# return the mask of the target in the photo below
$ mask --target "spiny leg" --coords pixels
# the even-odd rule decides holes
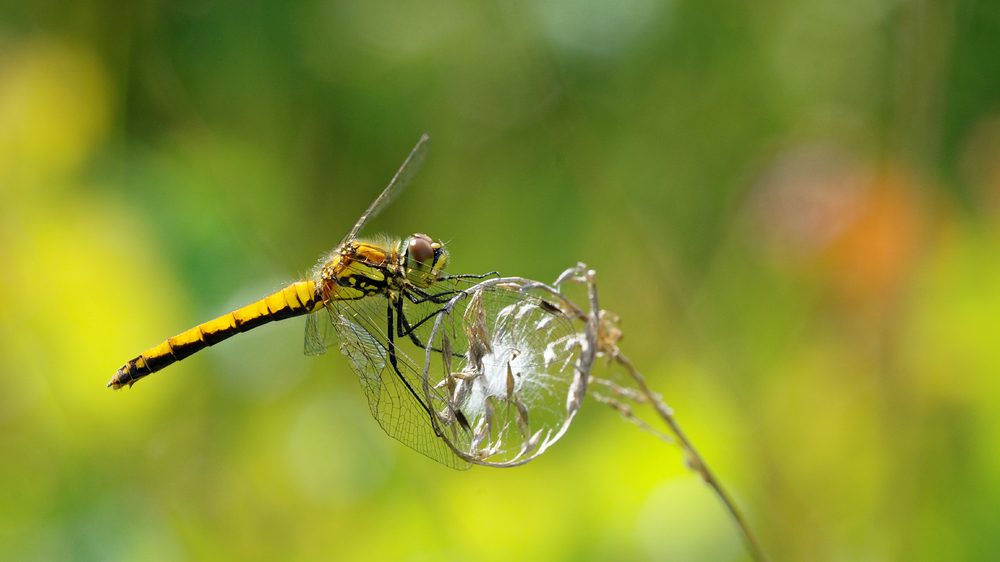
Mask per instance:
[[[483,274],[469,274],[449,275],[438,278],[440,280],[463,279],[483,279],[487,277],[495,275],[499,278],[499,271],[494,271]]]
[[[432,294],[413,286],[411,289],[404,292],[408,299],[415,304],[419,304],[428,301],[438,304],[443,304],[452,298],[463,291],[454,289]],[[457,279],[482,279],[496,274],[499,278],[499,273],[495,271],[484,274],[468,274],[452,275],[440,277],[438,281],[452,280]]]
[[[390,361],[398,375],[399,373],[395,356],[395,346],[392,333],[393,313],[393,301],[396,301],[396,330],[400,337],[409,336],[410,340],[421,349],[427,349],[422,344],[413,329],[429,319],[434,317],[442,311],[440,310],[430,315],[411,329],[402,309],[403,298],[391,299],[387,307],[387,312],[389,325],[388,330]],[[449,401],[449,408],[453,411],[460,426],[467,430],[472,429],[462,411],[456,408],[452,408]],[[452,353],[452,357],[464,358],[464,355]],[[403,380],[412,393],[414,392],[405,378]],[[440,349],[430,347],[432,351],[441,353]],[[420,400],[422,406],[430,412],[427,406]],[[436,424],[434,432],[438,432]]]
[[[396,305],[396,333],[399,338],[408,337],[415,346],[426,350],[427,348],[420,340],[418,335],[415,330],[423,324],[443,312],[442,308],[428,315],[415,324],[411,326],[408,319],[403,311],[404,299],[396,297],[394,301]],[[464,354],[452,353],[452,357],[464,358]],[[443,350],[431,346],[430,350],[439,353]],[[428,299],[422,300],[413,302],[424,302]]]
[[[400,371],[398,364],[393,334],[393,306],[391,300],[387,304],[387,328],[386,332],[388,341],[387,349],[389,357],[389,361],[395,373],[424,410],[431,418],[433,425],[433,413],[429,407],[420,397]]]

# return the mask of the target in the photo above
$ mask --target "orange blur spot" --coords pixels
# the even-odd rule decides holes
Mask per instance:
[[[871,187],[863,196],[857,216],[836,236],[831,240],[824,253],[824,262],[830,269],[829,274],[837,290],[849,298],[878,298],[890,296],[898,291],[907,277],[917,249],[922,219],[917,194],[917,188],[909,175],[894,167],[880,171]]]

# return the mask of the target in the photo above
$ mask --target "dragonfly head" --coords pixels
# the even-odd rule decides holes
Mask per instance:
[[[435,242],[427,235],[418,233],[410,236],[404,241],[400,259],[408,280],[415,285],[422,288],[426,287],[435,282],[445,269],[448,258],[447,253],[441,243]]]

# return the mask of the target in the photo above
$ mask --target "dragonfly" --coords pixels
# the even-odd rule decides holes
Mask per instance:
[[[340,243],[316,265],[312,275],[256,302],[185,331],[142,353],[119,368],[107,386],[118,390],[210,346],[270,322],[306,315],[304,352],[308,355],[319,355],[335,344],[347,356],[365,391],[373,417],[389,435],[430,458],[456,469],[467,469],[474,461],[496,455],[516,458],[538,445],[526,432],[528,411],[535,410],[535,434],[558,425],[566,412],[559,402],[571,382],[575,331],[568,317],[554,303],[498,285],[450,307],[444,305],[492,274],[446,275],[449,256],[443,243],[418,232],[402,240],[383,237],[367,240],[357,238],[365,223],[377,216],[408,186],[427,156],[430,138],[423,135],[385,189],[365,211]],[[450,330],[433,331],[431,327],[439,314],[448,314]],[[430,358],[421,368],[413,359]],[[478,318],[471,329],[468,318]]]

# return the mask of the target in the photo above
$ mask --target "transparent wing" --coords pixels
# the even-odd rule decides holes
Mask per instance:
[[[349,359],[366,393],[372,414],[387,434],[428,457],[456,469],[468,469],[471,464],[455,455],[446,442],[437,435],[431,415],[447,408],[447,393],[441,388],[425,388],[421,371],[410,358],[415,355],[406,347],[413,346],[409,337],[401,341],[394,335],[390,337],[388,311],[390,300],[380,297],[371,297],[365,299],[349,301],[334,301],[328,306],[330,321],[340,340],[340,349]],[[461,442],[463,437],[456,434],[453,438]]]
[[[324,354],[330,346],[335,345],[336,341],[334,336],[335,332],[329,318],[329,312],[325,309],[312,313],[307,316],[305,328],[304,349],[304,354],[308,356],[316,356]]]
[[[340,245],[355,238],[367,220],[375,217],[387,206],[408,186],[426,158],[430,143],[430,138],[427,134],[423,134],[416,145],[385,189],[369,207],[342,241]]]

